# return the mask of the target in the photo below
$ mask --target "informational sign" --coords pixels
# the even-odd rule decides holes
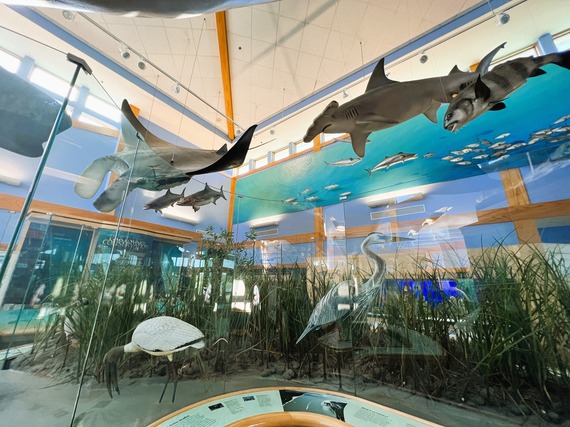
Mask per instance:
[[[318,390],[295,388],[266,388],[240,392],[222,396],[199,403],[177,412],[155,423],[150,427],[215,427],[222,426],[254,416],[266,413],[287,412],[306,412],[328,416],[352,426],[365,427],[411,427],[436,426],[438,425],[412,416],[393,409],[344,394]]]

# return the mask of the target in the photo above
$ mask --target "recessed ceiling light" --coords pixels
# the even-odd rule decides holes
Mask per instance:
[[[145,70],[146,68],[146,62],[141,58],[140,58],[137,64],[137,65],[140,70]]]
[[[76,13],[72,11],[67,10],[63,10],[62,13],[62,14],[65,19],[69,21],[73,21],[75,19]]]

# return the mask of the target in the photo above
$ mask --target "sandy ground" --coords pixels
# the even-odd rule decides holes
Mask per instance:
[[[263,378],[257,370],[236,371],[228,376],[217,376],[204,379],[179,381],[175,403],[171,403],[172,385],[167,389],[163,403],[157,403],[164,383],[164,377],[138,378],[134,379],[124,378],[120,379],[121,394],[111,399],[104,385],[88,379],[82,390],[74,426],[144,426],[176,410],[204,399],[229,392],[259,387],[294,386],[314,387],[329,390],[337,390],[338,385],[334,380],[309,382],[285,381],[276,376]],[[0,371],[0,424],[7,426],[18,425],[52,427],[69,426],[78,389],[75,383],[61,383],[54,379],[12,370]],[[427,399],[404,391],[368,384],[359,384],[356,389],[357,396],[388,406],[427,420],[448,426],[484,427],[488,426],[549,425],[534,418],[529,418],[523,423],[502,417]],[[354,385],[345,381],[345,393],[354,394]]]

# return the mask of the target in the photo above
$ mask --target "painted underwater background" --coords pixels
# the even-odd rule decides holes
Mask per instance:
[[[418,116],[402,124],[370,134],[366,155],[360,162],[348,167],[327,166],[328,163],[355,156],[350,143],[337,142],[316,152],[311,152],[238,179],[235,192],[241,196],[239,211],[234,211],[234,222],[243,222],[258,218],[339,203],[339,194],[351,192],[346,201],[427,184],[460,179],[511,168],[528,166],[535,167],[544,162],[550,163],[549,158],[559,147],[570,142],[570,102],[565,94],[570,93],[570,71],[554,65],[548,65],[543,68],[548,74],[531,79],[505,101],[507,108],[496,112],[490,111],[467,125],[455,134],[444,130],[442,123],[448,104],[442,105],[438,111],[438,124],[433,124],[425,116]],[[383,158],[401,152],[417,154],[418,158],[377,171],[369,175],[365,169],[373,169]],[[455,156],[449,152],[464,149],[471,144],[479,144],[475,149],[480,151]],[[501,159],[500,153],[488,146],[503,141],[506,157]],[[561,148],[557,153],[557,161],[570,156],[570,149]],[[461,161],[453,162],[442,160],[445,156],[462,157]],[[296,198],[296,204],[283,203],[288,198]],[[332,190],[322,189],[330,184],[339,184]],[[489,154],[485,159],[472,159],[482,154]],[[564,161],[552,167],[565,166]],[[299,194],[310,187],[310,192]],[[466,161],[470,164],[459,164]]]

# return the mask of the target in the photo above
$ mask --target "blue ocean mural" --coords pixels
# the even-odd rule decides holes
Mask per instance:
[[[258,218],[322,206],[427,184],[460,179],[511,168],[549,164],[552,170],[566,163],[558,161],[570,157],[570,104],[563,94],[570,93],[570,72],[554,65],[546,65],[544,75],[529,79],[527,83],[505,100],[506,110],[488,112],[455,133],[447,132],[442,125],[447,105],[442,105],[438,111],[438,124],[433,124],[425,116],[419,116],[397,126],[371,134],[364,159],[351,166],[341,167],[326,164],[355,157],[351,144],[339,141],[316,152],[311,152],[238,179],[235,192],[241,196],[239,215],[234,211],[234,222],[243,222]],[[418,157],[369,173],[372,169],[386,158],[401,152]]]

